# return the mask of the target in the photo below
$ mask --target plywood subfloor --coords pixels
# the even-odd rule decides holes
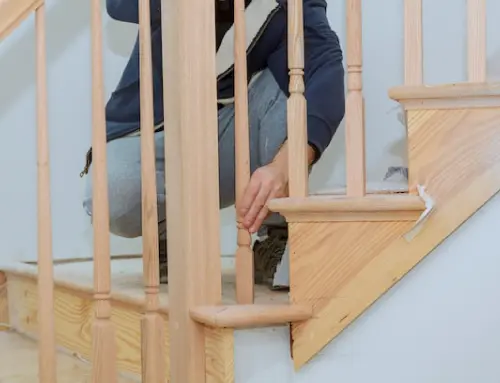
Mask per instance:
[[[0,332],[0,383],[38,383],[38,353],[37,344],[33,341],[21,335],[9,331],[7,332]],[[59,352],[57,356],[57,373],[58,383],[84,383],[91,382],[91,366],[88,362],[83,361],[64,353]],[[137,381],[123,377],[119,377],[118,383],[131,383]]]
[[[115,298],[135,301],[138,302],[144,300],[144,295],[142,269],[142,258],[130,256],[122,258],[112,258],[112,294]],[[55,281],[65,283],[81,290],[86,290],[91,292],[93,288],[93,264],[92,260],[66,260],[55,265],[54,270]],[[289,302],[289,297],[287,292],[272,291],[266,286],[255,286],[255,302],[261,304],[284,303]],[[229,304],[236,303],[235,296],[235,278],[234,269],[226,266],[223,270],[223,304]],[[160,299],[162,308],[168,308],[168,285],[161,285],[160,294]],[[23,272],[31,271],[32,274],[36,275],[36,265],[26,264],[19,265]]]

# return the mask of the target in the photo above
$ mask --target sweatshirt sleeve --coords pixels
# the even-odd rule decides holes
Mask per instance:
[[[304,28],[305,62],[304,78],[305,84],[305,96],[307,103],[307,124],[308,142],[316,152],[316,162],[331,142],[337,129],[344,117],[345,111],[344,70],[342,61],[343,57],[338,38],[329,25],[324,7],[310,7],[304,9]],[[285,29],[282,41],[268,59],[268,66],[275,76],[282,77],[286,74],[284,81],[288,81],[287,44],[287,33]],[[286,10],[283,9],[284,17],[286,17]]]
[[[132,23],[139,24],[139,0],[106,0],[106,6],[107,12],[111,18],[119,21]],[[151,24],[161,23],[161,0],[150,0],[151,18]]]

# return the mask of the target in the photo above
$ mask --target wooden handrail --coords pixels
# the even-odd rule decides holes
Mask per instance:
[[[5,38],[17,27],[34,11],[44,4],[44,0],[0,0],[0,42]]]

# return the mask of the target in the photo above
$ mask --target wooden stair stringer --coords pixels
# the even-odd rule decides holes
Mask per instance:
[[[44,3],[44,0],[0,0],[0,41],[6,38],[14,30],[35,10]]]
[[[395,284],[500,190],[500,86],[490,84],[436,87],[421,87],[420,99],[413,97],[407,104],[403,102],[407,113],[410,191],[416,194],[416,185],[423,185],[434,202],[433,210],[416,236],[408,242],[402,235],[409,227],[408,222],[391,223],[377,222],[290,222],[290,253],[291,295],[293,304],[313,304],[313,318],[304,322],[292,324],[292,348],[295,367],[299,368],[312,358],[390,288]],[[389,227],[398,233],[389,238]],[[350,238],[350,246],[346,238]]]

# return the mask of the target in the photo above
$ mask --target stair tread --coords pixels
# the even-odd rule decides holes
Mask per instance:
[[[346,213],[351,212],[401,211],[425,211],[425,202],[417,195],[412,195],[405,193],[395,193],[393,194],[368,194],[363,197],[351,197],[344,195],[329,194],[317,195],[312,195],[300,198],[295,197],[276,199],[272,200],[268,205],[270,210],[282,213],[291,212],[342,212]]]
[[[142,267],[142,257],[138,255],[112,257],[112,276],[111,280],[112,284],[111,295],[113,300],[142,307],[145,301]],[[91,295],[93,294],[93,263],[91,259],[57,260],[54,269],[54,278],[56,285],[72,290]],[[255,285],[255,303],[278,304],[288,303],[289,299],[287,292],[270,290],[267,286]],[[37,265],[17,262],[13,263],[0,264],[0,270],[33,279],[37,277]],[[233,268],[224,268],[223,273],[223,304],[230,304],[235,303],[235,274]],[[160,285],[160,310],[168,314],[168,285]]]
[[[232,305],[210,306],[201,306],[190,310],[191,317],[196,321],[203,324],[214,327],[237,328],[262,327],[306,320],[312,317],[312,308],[303,305],[283,304],[278,305],[264,304],[253,304],[249,305]]]
[[[431,98],[435,99],[456,98],[495,97],[500,97],[500,82],[476,83],[468,83],[458,83],[431,85],[403,86],[394,87],[389,90],[389,97],[392,99],[401,101],[406,100]]]

